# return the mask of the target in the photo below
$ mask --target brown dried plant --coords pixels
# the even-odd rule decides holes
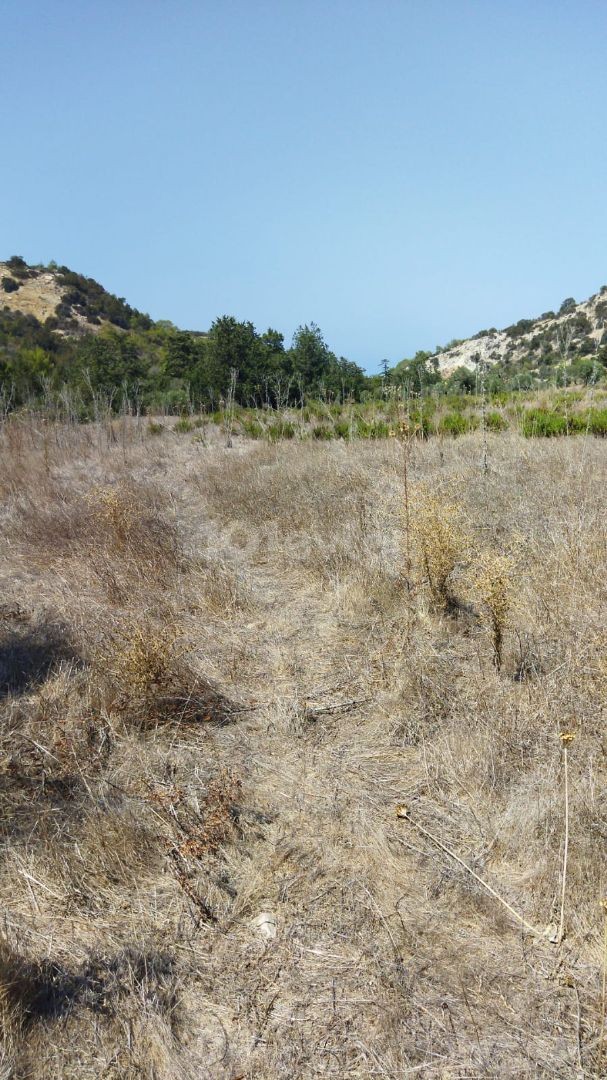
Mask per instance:
[[[445,500],[424,490],[419,490],[414,494],[412,516],[411,533],[424,576],[435,604],[439,608],[447,608],[453,600],[451,588],[452,575],[458,566],[469,560],[472,549],[472,541],[461,506],[456,502]]]
[[[108,544],[119,550],[126,548],[138,523],[140,511],[133,499],[128,497],[125,490],[117,487],[109,487],[99,486],[91,489],[85,496],[85,500],[89,507],[92,521],[98,525]]]
[[[494,662],[497,670],[502,670],[504,637],[515,599],[515,580],[516,562],[512,556],[495,552],[491,550],[483,550],[475,561],[472,576],[473,586],[480,598],[482,617],[488,625],[491,635]]]
[[[101,680],[106,686],[106,706],[114,713],[144,726],[176,720],[186,722],[199,721],[226,722],[234,707],[227,697],[206,678],[196,671],[176,624],[157,625],[148,619],[128,622],[112,628],[105,643],[101,646],[95,662]]]

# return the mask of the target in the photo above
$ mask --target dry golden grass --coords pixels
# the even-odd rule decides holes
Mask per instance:
[[[0,949],[1,1080],[308,1078],[599,1077],[604,989],[607,635],[607,444],[590,439],[532,442],[506,435],[490,439],[487,475],[477,435],[440,443],[280,444],[195,442],[169,433],[159,441],[134,423],[117,442],[103,428],[43,428],[22,420],[1,430],[0,777],[1,902]],[[404,453],[408,466],[410,545],[405,541]],[[563,883],[566,750],[568,790],[567,875]]]

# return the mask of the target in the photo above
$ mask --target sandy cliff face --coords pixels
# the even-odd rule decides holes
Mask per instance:
[[[566,313],[528,321],[532,324],[528,330],[519,334],[513,334],[513,328],[499,331],[493,330],[466,340],[437,354],[440,371],[446,376],[460,366],[474,368],[476,357],[488,365],[509,359],[516,363],[531,355],[539,361],[542,349],[548,350],[562,357],[564,362],[578,351],[580,342],[584,339],[590,339],[597,349],[607,336],[607,286],[601,291],[587,300],[576,305]],[[586,326],[580,316],[585,316],[588,321]]]
[[[42,322],[47,318],[55,314],[56,306],[61,300],[65,290],[60,286],[52,270],[43,270],[24,280],[16,291],[10,293],[0,290],[0,307],[5,306],[34,316]],[[6,263],[0,263],[0,280],[5,277],[14,277]]]

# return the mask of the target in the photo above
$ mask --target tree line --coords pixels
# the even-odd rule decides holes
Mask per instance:
[[[260,334],[252,324],[225,315],[215,320],[207,333],[186,332],[164,322],[124,329],[107,322],[96,332],[65,333],[52,318],[41,324],[35,317],[5,308],[0,309],[0,384],[5,401],[16,407],[44,396],[68,389],[77,395],[85,411],[95,398],[102,396],[119,407],[125,395],[145,410],[161,409],[178,412],[186,408],[213,410],[222,405],[235,372],[235,400],[240,404],[280,407],[301,402],[304,397],[323,397],[328,400],[358,400],[372,382],[357,364],[335,355],[326,343],[320,328],[313,323],[298,327],[290,347],[286,348],[283,334],[271,328]]]
[[[54,314],[43,322],[0,302],[0,402],[5,410],[66,393],[84,418],[91,415],[100,398],[118,410],[127,401],[145,411],[215,411],[232,392],[237,405],[282,408],[313,398],[339,402],[394,396],[421,397],[446,393],[473,394],[479,391],[479,369],[461,367],[445,379],[440,372],[438,354],[421,351],[391,367],[384,359],[380,374],[367,376],[359,365],[332,352],[315,322],[299,326],[288,348],[282,333],[272,327],[260,333],[252,322],[225,315],[215,319],[208,332],[183,331],[166,321],[156,322],[95,282],[61,265],[30,267],[21,256],[12,256],[0,284],[7,295],[17,293],[25,282],[51,269],[64,292]],[[585,347],[587,327],[575,324],[570,329],[578,335],[565,366],[550,351],[551,343],[540,335],[529,344],[529,355],[517,363],[507,358],[482,373],[487,393],[525,389],[547,382],[561,384],[604,381],[607,369],[607,343],[603,342],[591,357]]]

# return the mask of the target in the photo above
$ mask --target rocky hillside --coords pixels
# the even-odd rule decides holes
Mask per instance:
[[[469,339],[455,342],[438,351],[432,359],[437,359],[441,374],[448,375],[460,367],[473,368],[478,360],[489,365],[500,363],[515,367],[520,365],[537,366],[558,362],[566,364],[574,357],[595,355],[607,342],[607,286],[603,286],[598,293],[579,304],[572,298],[565,300],[557,312],[549,311],[536,318],[523,319],[501,330],[491,329],[481,331]]]
[[[55,315],[57,306],[61,303],[64,290],[59,283],[54,271],[27,269],[27,275],[15,276],[15,270],[7,263],[0,262],[1,305],[28,315],[32,315],[41,322]]]
[[[29,266],[21,256],[12,256],[9,260],[0,263],[0,306],[25,315],[33,316],[41,323],[46,323],[50,329],[77,335],[87,331],[96,331],[105,323],[125,329],[139,328],[148,329],[152,324],[152,320],[127,304],[125,300],[108,292],[95,280],[74,272],[65,266]]]

